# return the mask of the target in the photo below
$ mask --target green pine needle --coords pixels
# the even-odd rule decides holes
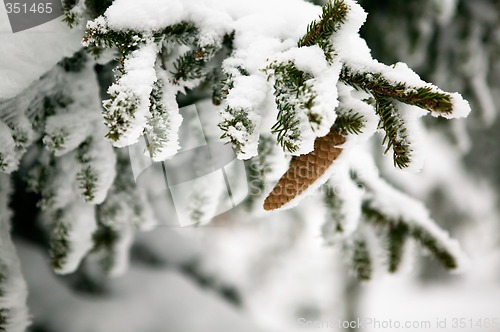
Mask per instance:
[[[106,274],[110,273],[114,267],[116,263],[116,256],[115,247],[118,243],[120,239],[120,235],[116,230],[109,226],[103,224],[99,222],[98,227],[96,231],[93,235],[93,240],[94,246],[92,252],[96,253],[100,253],[100,262],[101,267]]]
[[[305,112],[313,107],[316,95],[313,91],[312,86],[306,82],[312,79],[312,75],[297,68],[293,62],[289,61],[285,63],[272,62],[266,69],[269,79],[275,78],[274,90],[275,99],[278,109],[277,121],[272,128],[272,132],[277,134],[277,142],[287,151],[293,153],[297,151],[299,147],[296,143],[301,134],[300,127],[300,121],[296,112]],[[314,123],[315,119],[310,116],[309,121]]]
[[[436,238],[425,229],[421,227],[417,226],[413,226],[411,230],[411,236],[418,242],[423,246],[428,249],[441,264],[448,269],[454,269],[458,266],[456,258],[439,243]]]
[[[380,119],[379,123],[379,127],[385,131],[385,135],[382,144],[386,145],[386,149],[384,153],[387,153],[392,147],[393,151],[393,155],[394,165],[400,168],[405,168],[409,166],[411,161],[411,152],[412,152],[408,138],[404,121],[395,107],[394,103],[388,98],[380,96],[375,96],[377,101],[376,112]]]
[[[71,248],[69,237],[69,225],[62,221],[63,214],[63,210],[57,210],[55,214],[55,219],[52,225],[51,230],[50,246],[49,253],[51,260],[51,265],[54,269],[59,270],[63,268],[67,261],[67,257],[70,252]]]
[[[354,250],[352,258],[352,266],[356,275],[359,280],[366,281],[370,280],[372,275],[372,261],[368,247],[366,241],[363,239],[357,239],[354,244]]]
[[[453,110],[453,105],[451,95],[447,93],[436,91],[430,86],[418,87],[413,87],[401,82],[396,83],[392,83],[384,77],[381,73],[365,72],[360,72],[352,69],[344,65],[341,71],[340,79],[347,84],[375,95],[389,97],[401,102],[434,112],[444,114],[450,114]]]
[[[96,189],[97,187],[98,177],[95,170],[91,166],[87,166],[80,171],[77,175],[76,178],[79,183],[79,189],[82,190],[82,194],[84,198],[87,202],[91,202],[95,197]]]
[[[194,45],[196,41],[196,38],[199,33],[198,27],[192,23],[187,21],[182,21],[182,22],[168,26],[164,29],[154,34],[156,41],[161,41],[162,39],[166,41],[171,42],[177,43],[183,45]]]
[[[332,43],[330,41],[330,37],[345,23],[348,12],[351,9],[345,4],[344,0],[334,0],[332,1],[328,1],[322,8],[322,14],[319,19],[310,23],[307,29],[307,33],[298,41],[298,46],[303,47],[317,45],[324,51],[327,60],[331,61],[333,56],[334,51]]]
[[[403,223],[397,224],[391,224],[388,231],[387,236],[388,269],[390,273],[394,273],[398,270],[402,260],[404,252],[404,248],[408,235],[409,231],[409,227]]]
[[[387,229],[393,234],[389,234],[388,252],[389,256],[389,269],[391,272],[396,271],[401,259],[404,242],[407,237],[411,237],[431,252],[431,253],[446,269],[455,269],[458,265],[456,257],[441,244],[438,239],[427,230],[418,224],[399,219],[395,220],[387,216],[382,212],[374,208],[369,202],[365,202],[362,208],[362,212],[365,220],[371,223],[378,228]]]
[[[365,124],[364,116],[352,110],[349,111],[338,115],[334,125],[341,133],[345,135],[350,134],[354,134],[358,135],[361,134]]]

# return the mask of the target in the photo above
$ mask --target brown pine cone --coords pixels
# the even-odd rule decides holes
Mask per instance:
[[[268,211],[278,209],[288,203],[293,199],[301,194],[312,184],[321,177],[337,158],[343,149],[335,147],[344,143],[346,139],[338,130],[333,128],[326,136],[315,139],[314,150],[307,154],[293,157],[288,170],[280,179],[272,191],[264,201],[264,209]]]

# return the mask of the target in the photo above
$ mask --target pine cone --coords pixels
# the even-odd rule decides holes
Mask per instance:
[[[335,147],[344,143],[346,139],[337,129],[332,129],[327,135],[316,139],[314,145],[314,150],[307,154],[292,158],[289,169],[280,179],[272,191],[268,196],[264,202],[264,209],[268,211],[278,209],[288,203],[293,199],[301,194],[312,184],[322,176],[340,154],[343,149]]]

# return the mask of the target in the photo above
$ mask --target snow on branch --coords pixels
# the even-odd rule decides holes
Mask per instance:
[[[11,189],[9,179],[6,175],[0,174],[0,272],[0,331],[15,332],[24,332],[30,323],[30,317],[26,303],[28,293],[26,284],[21,273],[20,263],[10,234],[10,211],[8,207],[8,201]]]
[[[431,219],[429,212],[422,203],[395,189],[380,178],[373,163],[368,156],[359,155],[353,164],[354,180],[365,189],[365,195],[362,210],[362,219],[386,230],[388,243],[389,269],[392,272],[396,271],[400,263],[406,238],[412,238],[426,249],[446,268],[452,270],[462,270],[467,267],[468,260],[465,256],[456,240],[451,239],[447,233],[438,227],[435,221]]]
[[[87,254],[92,247],[92,235],[96,229],[95,211],[93,206],[83,202],[76,201],[69,204],[62,209],[49,213],[45,216],[47,225],[50,230],[50,247],[49,254],[51,258],[51,265],[56,273],[65,274],[73,272],[76,270],[81,261]]]

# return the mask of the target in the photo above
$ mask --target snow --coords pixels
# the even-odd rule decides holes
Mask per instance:
[[[139,31],[148,30],[159,30],[167,26],[181,22],[184,16],[182,16],[184,7],[182,1],[176,0],[160,3],[155,0],[132,1],[130,0],[117,0],[106,10],[105,14],[108,24],[111,29],[122,30],[135,30]]]
[[[63,56],[70,56],[75,52],[81,48],[81,37],[83,33],[81,29],[68,29],[66,24],[62,22],[61,18],[56,19],[36,27],[16,33],[12,33],[6,11],[4,6],[0,6],[0,43],[2,46],[0,52],[0,100],[14,97],[39,78],[55,65]]]
[[[331,40],[338,57],[343,62],[355,62],[360,60],[367,61],[367,59],[371,59],[371,53],[365,41],[359,35],[359,30],[366,20],[367,14],[361,6],[356,2],[352,0],[346,0],[345,3],[349,8],[345,22],[337,32],[332,35]]]
[[[496,205],[496,195],[486,182],[470,172],[462,166],[462,153],[457,147],[448,142],[448,138],[442,134],[427,130],[422,137],[421,143],[425,150],[426,163],[420,174],[404,172],[393,167],[391,157],[386,157],[381,164],[381,170],[386,175],[400,188],[421,200],[428,198],[437,190],[443,191],[452,204],[454,210],[472,220],[485,220],[490,219]]]
[[[410,156],[410,162],[408,167],[404,168],[405,171],[414,172],[420,172],[424,166],[426,158],[426,153],[425,149],[422,145],[423,137],[422,127],[423,125],[420,119],[428,112],[417,107],[397,102],[394,102],[403,120],[406,130],[407,138],[406,140],[409,144],[411,149]]]
[[[94,206],[80,201],[76,201],[71,203],[65,207],[61,219],[57,221],[63,223],[68,229],[68,235],[66,239],[69,241],[69,250],[66,254],[63,264],[60,268],[56,268],[55,272],[59,274],[67,274],[75,271],[79,265],[81,261],[93,247],[93,234],[97,227],[95,216]],[[49,219],[54,216],[49,214],[47,222],[55,222]]]
[[[11,228],[10,223],[10,211],[8,208],[8,197],[10,193],[10,185],[8,177],[4,175],[0,175],[0,251],[2,254],[0,258],[0,273],[2,277],[0,284],[0,308],[2,311],[2,318],[6,318],[0,324],[0,328],[10,332],[23,332],[30,323],[30,318],[26,304],[27,295],[28,293],[26,284],[21,272],[20,262],[10,235]]]
[[[79,190],[76,182],[77,172],[79,171],[80,167],[76,157],[75,150],[56,159],[55,167],[51,169],[50,176],[50,180],[42,190],[42,198],[46,198],[48,206],[44,207],[52,210],[61,209],[65,207],[77,198]],[[48,161],[44,166],[49,167]]]
[[[220,123],[228,122],[232,121],[233,116],[224,111],[227,106],[235,111],[244,113],[250,123],[252,131],[245,130],[243,124],[233,126],[228,129],[227,133],[231,139],[241,144],[241,148],[237,153],[237,158],[245,160],[257,155],[257,150],[260,131],[260,126],[261,118],[259,110],[266,97],[268,90],[267,83],[263,77],[255,75],[249,76],[238,76],[234,78],[234,88],[232,88],[219,112],[220,118]]]
[[[94,204],[101,204],[105,199],[107,197],[108,191],[114,182],[116,174],[116,157],[111,143],[103,138],[105,130],[98,130],[92,137],[88,151],[85,155],[85,158],[89,161],[79,165],[80,172],[90,167],[93,173],[96,177],[95,186],[92,193],[93,197],[92,199],[86,199],[87,203]],[[98,127],[102,128],[102,124]]]
[[[449,113],[445,113],[433,110],[430,111],[431,115],[435,117],[440,116],[449,119],[463,118],[468,116],[471,110],[469,103],[458,93],[446,93],[441,90],[431,83],[427,83],[421,80],[419,76],[404,63],[399,62],[392,66],[386,66],[372,59],[368,60],[366,59],[360,62],[351,62],[348,64],[349,68],[355,72],[362,73],[374,73],[381,74],[383,78],[387,79],[390,83],[395,84],[404,83],[407,87],[406,93],[412,93],[414,88],[429,88],[434,92],[450,95],[451,99],[452,105],[452,111]]]
[[[190,21],[195,22],[202,27],[221,35],[229,31],[228,27],[231,19],[228,15],[219,10],[216,10],[204,1],[199,0],[189,1],[173,0],[161,3],[155,0],[147,0],[139,2],[131,0],[117,0],[108,8],[104,14],[108,22],[109,28],[116,30],[157,31],[162,29],[169,25],[177,24],[183,21]]]
[[[490,331],[495,331],[499,329],[492,327],[486,327],[485,320],[498,319],[498,297],[500,290],[497,283],[483,280],[479,283],[471,283],[464,280],[445,281],[441,283],[426,285],[417,284],[407,276],[406,277],[384,276],[371,285],[365,288],[364,300],[359,315],[367,323],[367,319],[372,319],[372,324],[365,324],[365,330],[369,332],[377,332],[383,329],[373,323],[375,319],[381,322],[388,322],[392,319],[393,325],[382,330],[389,332],[406,331],[421,331],[425,330],[449,332]],[[415,327],[403,328],[395,328],[395,322],[415,324]],[[470,326],[470,320],[479,324]],[[464,322],[466,326],[460,326],[460,319]]]
[[[163,161],[175,155],[180,149],[179,138],[179,129],[183,120],[180,114],[176,99],[176,88],[168,82],[167,74],[162,70],[157,70],[158,77],[164,85],[162,91],[163,112],[158,112],[158,114],[152,114],[145,128],[145,133],[149,142],[151,147],[144,150],[144,155],[152,157],[153,161]],[[150,144],[156,141],[155,140],[161,141],[155,145]],[[165,137],[156,139],[156,136]]]
[[[457,262],[456,272],[461,272],[468,268],[469,264],[469,260],[461,249],[459,243],[455,240],[450,238],[449,234],[438,227],[435,222],[431,219],[429,212],[421,202],[395,189],[379,177],[377,170],[372,160],[367,154],[356,151],[356,153],[351,153],[351,166],[359,178],[361,183],[365,185],[369,190],[369,204],[393,220],[400,220],[403,222],[421,227],[431,234],[444,248],[453,255]]]
[[[52,274],[47,266],[43,252],[38,248],[19,240],[16,244],[20,252],[22,267],[27,275],[30,295],[29,302],[35,321],[56,331],[83,332],[87,331],[102,332],[114,331],[131,332],[168,329],[174,331],[205,332],[213,332],[225,330],[243,332],[264,332],[241,311],[220,300],[215,294],[201,288],[182,274],[168,267],[153,268],[138,264],[132,265],[126,276],[112,280],[112,283],[100,280],[102,286],[109,291],[105,296],[84,296],[71,290]],[[163,241],[161,251],[177,251],[177,247],[169,247],[167,242]],[[194,302],[197,310],[192,311]]]
[[[343,145],[344,148],[354,148],[357,146],[363,145],[368,140],[377,132],[379,119],[374,112],[374,107],[362,101],[370,97],[366,92],[356,90],[352,87],[339,82],[337,86],[339,95],[339,108],[336,112],[348,112],[352,111],[357,113],[363,117],[363,122],[364,122],[361,134],[346,134],[346,141]]]
[[[0,121],[0,170],[5,173],[10,173],[16,170],[18,166],[19,161],[16,157],[16,145],[14,140],[12,136],[12,131],[4,122]]]
[[[98,114],[93,114],[87,111],[87,110],[68,113],[58,114],[48,117],[45,124],[45,136],[43,140],[44,145],[56,156],[60,156],[77,148],[92,132],[98,120],[101,121]],[[59,144],[62,137],[62,145]]]
[[[337,117],[335,110],[339,104],[338,97],[338,92],[336,88],[340,73],[341,67],[340,63],[336,63],[317,75],[313,86],[313,90],[317,95],[314,101],[314,105],[311,109],[310,114],[315,118],[320,119],[318,126],[316,123],[312,123],[312,127],[313,131],[318,138],[326,135],[335,121]]]
[[[344,163],[340,165],[336,165],[336,171],[331,176],[327,183],[329,189],[330,187],[334,191],[336,198],[342,202],[340,212],[342,216],[342,220],[326,220],[325,223],[331,222],[336,223],[341,222],[343,233],[336,232],[332,234],[326,233],[324,236],[327,243],[335,244],[341,239],[345,239],[351,237],[358,228],[361,216],[361,211],[363,195],[363,190],[357,186],[357,184],[352,181],[348,165]],[[322,190],[327,190],[326,188]]]
[[[149,107],[150,103],[149,98],[152,90],[152,86],[157,79],[154,65],[158,51],[158,46],[153,43],[147,43],[131,53],[124,61],[124,68],[125,74],[120,77],[108,90],[109,94],[115,97],[107,110],[108,113],[117,112],[130,123],[126,128],[122,128],[123,131],[117,141],[112,144],[117,147],[122,147],[135,144],[141,136],[146,125],[147,119],[150,115]],[[138,98],[138,104],[132,116],[128,115],[118,104],[128,105],[128,98]]]

